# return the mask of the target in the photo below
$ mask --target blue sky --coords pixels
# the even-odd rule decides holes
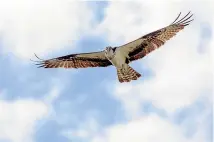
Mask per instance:
[[[22,0],[18,3],[14,0],[9,1],[14,3],[0,1],[1,8],[0,15],[0,101],[0,142],[43,142],[47,141],[58,142],[96,142],[139,141],[152,142],[158,139],[162,141],[207,142],[212,141],[212,76],[210,48],[213,44],[213,34],[214,24],[212,19],[204,16],[212,12],[214,8],[211,1],[204,2],[200,1],[196,2],[180,0],[179,2],[173,2],[166,0],[161,3],[155,0],[138,2],[71,2],[67,0],[53,2],[49,0],[45,1]],[[143,75],[139,80],[124,84],[120,84],[117,79],[115,67],[102,68],[74,69],[49,69],[37,68],[29,59],[35,59],[33,53],[37,53],[42,58],[46,59],[73,53],[103,50],[107,45],[116,46],[135,39],[142,35],[160,28],[171,23],[181,10],[184,14],[190,10],[193,12],[195,20],[193,24],[186,28],[166,44],[143,59],[131,64],[131,66]]]

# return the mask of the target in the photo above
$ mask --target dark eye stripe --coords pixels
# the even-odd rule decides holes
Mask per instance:
[[[113,52],[115,52],[116,48],[112,48]]]

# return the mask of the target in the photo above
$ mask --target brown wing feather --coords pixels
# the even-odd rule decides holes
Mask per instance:
[[[106,67],[110,65],[112,65],[110,61],[106,58],[103,51],[99,52],[86,53],[76,54],[72,54],[55,58],[47,60],[44,60],[40,59],[40,61],[36,61],[39,63],[35,64],[39,66],[37,67],[52,68],[79,68],[96,67]]]
[[[144,37],[139,38],[136,40],[121,46],[121,50],[124,50],[129,53],[128,54],[130,58],[129,60],[132,61],[142,58],[151,52],[163,45],[164,45],[165,42],[173,37],[186,26],[190,24],[191,21],[193,21],[193,19],[189,19],[193,16],[193,14],[189,15],[191,13],[189,12],[188,14],[179,20],[178,20],[181,14],[181,12],[178,16],[173,23],[168,26],[143,36]]]

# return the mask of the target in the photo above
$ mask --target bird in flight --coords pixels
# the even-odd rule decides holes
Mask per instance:
[[[38,67],[49,68],[77,68],[98,67],[107,67],[112,65],[116,67],[118,79],[120,83],[127,82],[134,80],[136,80],[141,77],[141,74],[136,71],[128,64],[132,62],[142,58],[156,49],[163,45],[167,41],[177,34],[177,33],[183,29],[194,19],[190,18],[194,15],[188,12],[184,17],[179,19],[181,12],[177,17],[172,24],[160,29],[147,34],[135,40],[123,45],[116,47],[107,46],[103,51],[96,52],[84,53],[72,54],[55,58],[44,60],[35,55],[39,60],[37,63]]]

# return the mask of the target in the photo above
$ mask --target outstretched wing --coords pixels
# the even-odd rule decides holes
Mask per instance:
[[[39,63],[35,64],[39,66],[39,67],[50,68],[79,68],[96,67],[106,67],[110,65],[112,65],[112,63],[105,57],[104,52],[105,51],[102,51],[98,52],[84,53],[76,54],[72,54],[55,58],[46,60],[43,60],[39,58],[35,55],[41,61],[35,61]]]
[[[174,36],[186,26],[190,24],[191,21],[193,21],[193,19],[189,19],[194,15],[192,13],[190,16],[190,11],[188,14],[179,20],[178,20],[181,14],[180,12],[178,16],[174,21],[174,22],[168,26],[158,30],[150,33],[141,37],[136,40],[126,44],[119,47],[121,51],[127,52],[130,58],[129,60],[132,61],[142,58],[151,52],[163,45],[166,41],[170,39]]]

